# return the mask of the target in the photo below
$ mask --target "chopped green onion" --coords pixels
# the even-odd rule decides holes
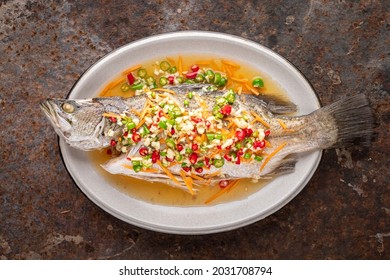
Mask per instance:
[[[236,148],[238,149],[242,148],[242,144],[239,142],[238,141],[235,145]]]
[[[168,71],[171,67],[169,63],[170,62],[164,61],[163,60],[160,64],[160,66],[161,70],[166,71]]]
[[[173,140],[170,138],[169,137],[166,141],[166,145],[170,148],[174,149],[176,145],[174,140]]]
[[[167,85],[168,83],[168,79],[165,77],[160,77],[159,82],[160,85],[163,86]]]
[[[203,82],[205,78],[204,77],[201,73],[198,73],[195,78],[195,81],[199,83],[202,83]]]
[[[255,160],[260,162],[261,161],[263,160],[263,157],[259,156],[255,156],[254,158]]]
[[[131,89],[136,90],[141,90],[144,86],[144,84],[140,82],[136,83],[138,82],[134,83],[131,87]]]
[[[155,82],[155,78],[151,76],[148,76],[146,79],[147,84],[150,86],[154,84]]]
[[[260,78],[255,78],[254,80],[253,78],[252,85],[257,88],[260,87],[264,87],[264,83],[262,79]]]
[[[184,106],[187,107],[189,106],[189,100],[185,99],[187,100],[184,100]]]
[[[176,77],[177,82],[180,84],[182,84],[184,82],[184,78],[181,76],[177,76],[179,77]]]
[[[166,151],[162,151],[161,150],[160,155],[163,157],[167,156],[167,152]]]
[[[128,130],[132,130],[132,129],[136,128],[136,126],[134,122],[128,122],[130,123],[126,123],[128,124],[126,125]]]
[[[215,139],[220,140],[222,140],[222,135],[220,134],[216,134],[215,137]]]
[[[183,156],[181,154],[177,153],[175,156],[175,160],[179,162],[182,161]]]
[[[166,131],[167,127],[167,122],[165,121],[160,121],[158,124],[159,127],[165,129]]]
[[[142,131],[141,136],[143,137],[149,134],[150,132],[150,131],[146,125],[143,125],[142,127]]]
[[[209,82],[213,82],[215,75],[214,71],[210,69],[206,71],[206,77],[205,77],[208,83]]]
[[[213,164],[216,168],[221,168],[224,164],[224,159],[222,158],[218,159],[214,159]]]
[[[123,83],[125,84],[122,84],[121,88],[122,92],[125,92],[129,90],[130,89],[130,85],[127,83]]]
[[[229,104],[233,104],[236,99],[236,97],[235,93],[231,90],[230,90],[226,97],[226,99]]]
[[[147,72],[144,68],[140,68],[137,73],[137,75],[141,78],[145,78],[147,76]]]
[[[220,82],[222,77],[220,73],[216,72],[214,78],[213,83],[217,85],[219,85]]]
[[[186,148],[185,152],[186,154],[190,154],[194,152],[193,151],[191,148]]]
[[[190,93],[189,91],[187,95],[189,99],[192,99],[193,97],[193,93],[191,90]]]
[[[224,77],[223,76],[218,84],[218,86],[222,87],[226,85],[227,81],[227,78]]]
[[[133,165],[133,170],[136,172],[140,172],[142,168],[142,165]]]
[[[195,168],[202,167],[205,165],[203,161],[198,161],[194,166]]]
[[[208,139],[209,141],[210,139],[210,141],[215,139],[215,134],[207,133],[206,135]]]
[[[249,153],[245,153],[244,156],[245,159],[250,159],[251,158],[251,154]]]
[[[172,66],[169,70],[170,73],[173,74],[177,72],[177,68],[174,66]]]

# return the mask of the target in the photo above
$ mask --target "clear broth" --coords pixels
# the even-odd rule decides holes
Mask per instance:
[[[194,196],[180,189],[160,183],[154,183],[122,175],[116,175],[106,172],[100,165],[110,160],[112,156],[107,154],[106,150],[89,151],[91,161],[101,175],[108,183],[129,196],[151,203],[162,205],[179,206],[199,206],[206,205],[204,202],[220,190],[219,186],[208,186],[204,187]],[[248,179],[243,179],[233,188],[229,191],[225,193],[209,204],[217,204],[246,198],[250,195],[258,191],[271,180],[269,179],[264,179],[254,182]],[[246,77],[249,81],[254,77],[260,77],[264,80],[265,87],[261,90],[268,95],[273,95],[288,100],[287,96],[279,84],[270,77],[256,69],[240,64],[240,68],[234,71],[234,76],[241,79]],[[193,64],[197,64],[202,68],[222,69],[221,59],[210,57],[203,55],[187,55],[182,57],[183,72]],[[127,92],[122,92],[120,83],[109,90],[105,89],[98,95],[107,97],[112,96],[117,96],[128,97],[132,95]],[[153,60],[142,64],[142,67],[146,69],[148,73],[152,73],[157,61]],[[230,80],[226,87],[236,89],[241,85]],[[170,62],[177,62],[179,58],[166,58]],[[204,63],[210,61],[208,65]]]

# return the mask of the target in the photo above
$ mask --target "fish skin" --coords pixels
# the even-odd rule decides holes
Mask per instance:
[[[273,173],[290,172],[294,170],[294,159],[291,155],[351,144],[357,137],[368,143],[372,133],[372,113],[367,98],[363,95],[357,95],[345,98],[333,104],[323,107],[305,116],[284,116],[285,112],[292,113],[296,108],[295,104],[281,102],[270,99],[266,101],[257,96],[243,94],[238,96],[232,107],[236,110],[240,109],[248,111],[253,111],[263,119],[268,124],[271,131],[270,140],[272,147],[267,146],[264,150],[266,154],[271,154],[279,145],[284,147],[273,156],[265,166],[260,162],[241,163],[239,166],[232,162],[225,161],[224,167],[216,169],[213,165],[209,170],[205,169],[202,175],[206,177],[210,174],[220,171],[219,175],[210,179],[217,181],[223,179],[262,178]],[[51,99],[42,103],[42,108],[50,120],[56,131],[67,143],[76,148],[84,150],[99,149],[109,146],[109,141],[121,132],[121,127],[114,123],[107,121],[101,114],[109,112],[119,114],[124,112],[134,119],[138,117],[131,109],[142,111],[148,99],[145,94],[129,98],[114,97],[110,98],[96,98],[85,100],[57,100]],[[102,165],[105,170],[114,174],[122,174],[136,178],[166,183],[186,189],[180,175],[181,167],[176,165],[169,168],[170,172],[179,180],[180,185],[175,184],[156,163],[151,167],[161,171],[153,174],[149,172],[136,172],[127,167],[130,163],[124,155],[113,159]],[[176,102],[183,104],[187,91],[195,91],[205,102],[211,112],[217,96],[223,95],[225,91],[212,91],[204,90],[205,85],[186,85],[168,88],[177,92],[174,96]],[[75,106],[75,112],[71,114],[64,112],[62,105],[69,102]],[[127,156],[137,155],[143,141],[131,149]],[[82,122],[80,124],[69,127],[68,122]],[[106,136],[110,129],[115,132],[113,136]],[[262,126],[257,121],[255,127]]]

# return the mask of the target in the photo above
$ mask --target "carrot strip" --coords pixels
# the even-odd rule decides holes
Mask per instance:
[[[250,112],[256,119],[258,121],[264,125],[265,127],[270,128],[270,125],[257,114],[253,111],[250,111]]]
[[[179,75],[181,75],[183,70],[183,63],[182,58],[183,57],[179,56],[178,61],[178,69]]]
[[[213,201],[219,197],[223,194],[227,192],[236,185],[239,181],[240,180],[232,180],[226,187],[222,189],[218,192],[205,201],[205,204],[208,204]]]
[[[265,159],[260,168],[260,172],[262,170],[272,157],[273,157],[288,144],[286,143],[284,143],[282,144],[276,148],[273,152],[272,151],[266,159]]]
[[[162,170],[166,173],[168,177],[178,185],[180,185],[179,181],[174,177],[176,176],[172,176],[174,175],[164,166],[163,165],[160,160],[157,160],[158,165],[160,166]]]
[[[145,118],[142,118],[136,127],[136,129],[140,128],[145,122]]]
[[[286,124],[281,120],[279,119],[277,119],[278,122],[283,129],[286,130],[287,128]]]
[[[200,61],[196,61],[195,64],[200,65],[210,65],[211,64],[211,60],[202,60]]]
[[[241,79],[236,77],[230,77],[230,79],[236,82],[241,83],[245,83],[245,85],[248,81],[249,80],[245,78]]]
[[[222,58],[221,62],[226,65],[228,65],[234,68],[240,68],[240,65],[229,60],[223,59]]]
[[[195,174],[191,173],[191,175],[190,176],[194,179],[201,181],[204,181],[205,179]]]
[[[141,116],[141,113],[133,108],[131,108],[131,111],[136,114],[136,115]]]
[[[102,116],[104,117],[108,117],[121,118],[121,116],[117,114],[108,112],[107,113],[103,113]]]
[[[120,74],[124,75],[128,75],[128,74],[141,68],[142,66],[143,65],[140,64],[136,65],[125,70]]]
[[[213,173],[207,174],[206,177],[210,178],[218,176],[221,172],[221,170],[219,170]]]
[[[176,95],[175,91],[167,89],[161,88],[156,88],[151,90],[152,91],[160,91],[167,92],[174,95],[175,93]]]
[[[191,177],[187,177],[185,172],[182,169],[180,172],[181,177],[182,177],[184,182],[191,194],[194,194],[193,189],[193,184],[192,179]]]

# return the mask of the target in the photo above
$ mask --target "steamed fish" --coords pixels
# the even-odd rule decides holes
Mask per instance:
[[[195,193],[200,185],[218,183],[222,186],[230,180],[246,178],[257,179],[294,170],[295,154],[336,147],[349,144],[358,139],[364,142],[369,141],[372,133],[372,116],[367,99],[363,94],[347,97],[335,103],[303,116],[291,116],[296,110],[296,106],[292,103],[272,97],[242,94],[238,95],[232,90],[220,90],[212,85],[195,84],[174,86],[151,90],[146,93],[129,98],[113,97],[76,100],[60,99],[48,99],[40,105],[59,136],[73,147],[84,151],[109,147],[119,155],[101,166],[111,174],[122,174],[145,180],[166,183]]]

